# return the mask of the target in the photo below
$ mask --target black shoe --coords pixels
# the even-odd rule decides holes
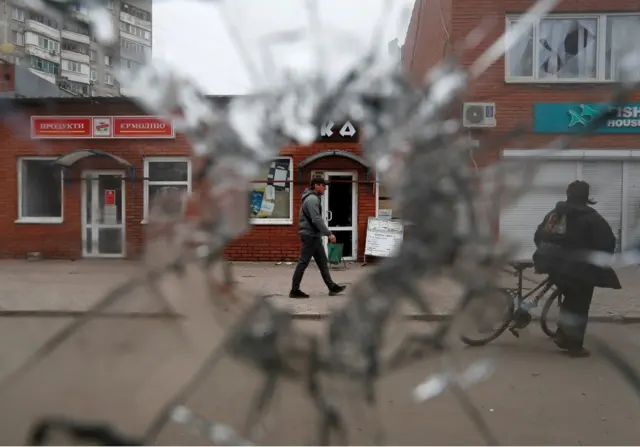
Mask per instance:
[[[301,299],[305,299],[310,297],[309,295],[305,293],[300,290],[291,290],[289,296],[290,298]]]
[[[329,295],[332,296],[338,295],[346,289],[346,285],[336,285],[329,290]]]

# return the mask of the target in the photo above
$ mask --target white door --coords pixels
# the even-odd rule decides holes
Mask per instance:
[[[357,207],[358,203],[357,194],[357,173],[348,171],[325,172],[324,177],[328,184],[323,199],[323,216],[328,227],[336,237],[337,243],[343,244],[343,256],[345,260],[357,260],[357,240],[358,236],[357,219]],[[325,248],[326,250],[327,239],[325,239]]]
[[[581,161],[580,180],[583,180],[590,184],[590,197],[595,200],[598,204],[592,205],[607,221],[610,225],[617,240],[617,246],[618,252],[621,246],[622,236],[623,167],[623,162],[619,161]]]
[[[566,200],[566,189],[569,183],[577,179],[578,175],[578,161],[550,161],[540,166],[533,181],[530,192],[521,197],[518,201],[511,206],[502,210],[500,214],[500,237],[505,238],[509,241],[517,243],[520,247],[514,258],[518,260],[530,260],[535,250],[535,245],[533,241],[534,233],[546,214],[553,209],[558,201]]]
[[[85,257],[125,257],[125,204],[124,171],[88,171],[83,173],[82,212],[83,253]]]

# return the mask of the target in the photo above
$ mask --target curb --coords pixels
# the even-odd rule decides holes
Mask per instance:
[[[638,316],[590,316],[588,322],[603,323],[628,324],[636,324],[640,323],[640,315]],[[452,314],[416,314],[412,315],[404,315],[405,319],[414,321],[435,322],[447,321],[452,318]],[[302,313],[298,314],[293,314],[293,318],[297,320],[320,321],[327,319],[331,315],[327,313]],[[539,317],[533,315],[533,321],[540,321]]]

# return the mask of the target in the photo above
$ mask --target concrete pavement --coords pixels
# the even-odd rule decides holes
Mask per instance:
[[[570,359],[560,353],[536,326],[532,324],[518,340],[506,333],[487,348],[457,347],[452,353],[458,368],[463,369],[480,359],[491,358],[497,368],[487,381],[470,388],[469,395],[499,443],[505,445],[637,445],[640,438],[640,399],[605,359],[596,353],[590,358]],[[117,322],[112,319],[95,323],[7,388],[0,386],[0,445],[19,445],[25,442],[26,415],[70,416],[85,421],[112,422],[127,435],[140,434],[149,420],[150,404],[157,404],[155,396],[176,385],[158,380],[158,376],[189,378],[190,354],[200,349],[193,346],[187,350],[183,333],[173,331],[164,323]],[[436,356],[387,376],[378,383],[379,421],[369,420],[356,386],[330,379],[326,384],[348,418],[350,445],[371,445],[373,428],[383,427],[386,445],[483,445],[483,440],[450,391],[418,405],[412,399],[411,390],[433,374],[441,372],[444,365]],[[261,383],[260,378],[243,364],[224,358],[184,404],[205,417],[237,427],[241,425],[253,393]],[[311,445],[318,417],[295,381],[281,383],[261,431],[252,439],[262,445]],[[0,318],[0,379],[70,319],[24,318]],[[588,330],[613,344],[636,368],[640,368],[638,326],[595,323]],[[207,441],[178,425],[170,424],[157,441],[162,445],[209,445]],[[316,334],[324,330],[324,322],[299,322],[299,329]],[[431,330],[433,323],[413,323],[412,330]]]
[[[30,262],[18,260],[0,260],[0,311],[85,311],[109,290],[139,271],[140,263],[133,261],[111,260],[49,261]],[[243,289],[253,293],[268,295],[279,305],[290,307],[297,315],[310,317],[327,314],[332,309],[344,302],[344,297],[329,297],[315,265],[311,265],[305,275],[302,287],[312,297],[307,300],[292,300],[288,298],[291,277],[294,267],[293,263],[233,263],[235,277]],[[623,287],[621,291],[597,289],[591,310],[591,316],[596,319],[631,320],[640,319],[640,270],[634,266],[618,271]],[[451,310],[459,290],[455,284],[442,280],[425,284],[435,315],[446,315]],[[333,270],[333,277],[338,282],[350,285],[365,275],[374,274],[375,267],[349,263],[347,270]],[[503,281],[505,285],[515,284],[515,278],[505,277]],[[538,280],[542,278],[529,273],[531,279]]]

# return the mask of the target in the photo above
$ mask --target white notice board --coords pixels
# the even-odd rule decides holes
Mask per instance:
[[[393,256],[403,240],[403,223],[400,221],[395,221],[373,217],[369,217],[367,227],[365,250],[365,255],[380,257],[388,257]]]

